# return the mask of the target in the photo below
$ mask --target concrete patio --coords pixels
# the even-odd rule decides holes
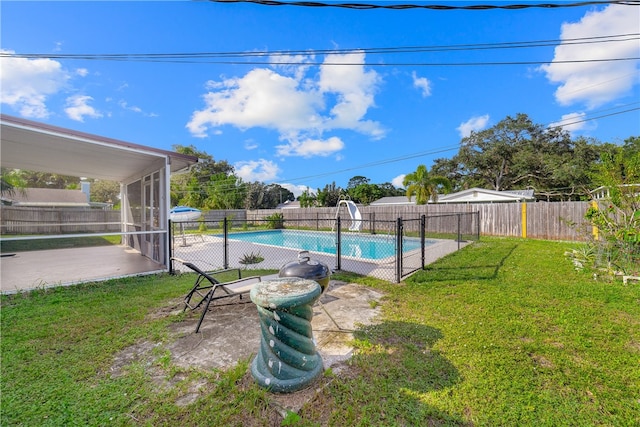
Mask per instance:
[[[0,260],[0,293],[13,293],[90,281],[97,281],[120,277],[165,271],[164,266],[158,264],[133,249],[123,246],[96,246],[98,247],[75,248],[8,253],[2,253]]]
[[[200,309],[188,313],[186,319],[169,325],[169,340],[163,343],[141,342],[124,350],[115,357],[110,374],[116,377],[123,374],[131,363],[147,361],[146,366],[153,366],[152,360],[157,357],[158,346],[171,352],[171,362],[182,368],[196,368],[205,370],[228,369],[243,361],[251,361],[259,351],[261,336],[257,307],[245,297],[244,302],[237,300],[233,303],[226,302],[212,305],[203,322],[199,333],[194,332],[201,313]],[[369,287],[353,283],[331,280],[328,289],[313,308],[312,330],[317,351],[322,358],[324,370],[330,368],[337,376],[348,366],[344,363],[352,356],[354,349],[352,345],[354,331],[362,326],[374,324],[379,321],[382,293]],[[289,410],[296,411],[316,393],[315,382],[305,388],[293,393],[273,394],[273,403],[284,417]],[[189,391],[178,397],[176,404],[187,405],[196,401],[200,396],[198,389],[203,384],[193,384]],[[184,304],[181,298],[151,316],[175,316],[182,312]],[[164,372],[150,370],[148,374],[160,387],[170,387]],[[267,280],[276,276],[267,276],[262,279]]]

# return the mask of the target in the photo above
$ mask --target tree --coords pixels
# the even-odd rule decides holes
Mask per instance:
[[[473,132],[467,137],[463,138],[458,155],[460,163],[464,166],[463,173],[468,181],[470,187],[479,187],[488,188],[498,191],[510,188],[514,177],[512,169],[517,152],[522,149],[525,142],[533,138],[541,132],[541,127],[534,125],[530,119],[524,114],[519,114],[514,118],[508,117],[493,127],[479,132]]]
[[[185,205],[197,208],[222,209],[232,209],[244,207],[244,197],[245,191],[244,184],[240,178],[236,176],[233,166],[229,165],[227,161],[215,161],[211,155],[197,149],[193,146],[173,145],[174,151],[198,157],[200,161],[191,168],[188,172],[174,176],[171,180],[171,200],[173,205]]]
[[[446,177],[438,176],[429,174],[425,165],[419,165],[415,171],[406,175],[403,181],[403,184],[406,189],[406,194],[409,200],[415,193],[416,199],[416,204],[420,205],[425,204],[431,199],[435,202],[437,202],[438,190],[448,192],[451,186],[449,181]]]
[[[265,202],[265,197],[267,194],[266,189],[264,184],[260,182],[255,182],[246,184],[246,190],[244,208],[250,210],[260,209],[264,206]]]
[[[601,249],[597,252],[607,255],[596,261],[596,267],[602,267],[611,272],[621,271],[630,275],[640,275],[640,152],[637,148],[637,141],[632,138],[624,146],[617,149],[615,153],[604,153],[600,164],[594,178],[596,182],[606,189],[609,195],[604,204],[596,205],[590,208],[585,215],[590,222],[598,228],[601,238],[594,243]]]
[[[301,208],[314,207],[316,204],[316,197],[312,194],[308,188],[298,197],[298,202],[299,200]]]
[[[91,183],[90,190],[90,197],[92,201],[96,202],[117,204],[119,202],[120,190],[120,185],[118,182],[106,180],[96,180]]]
[[[594,168],[598,164],[601,153],[613,150],[612,144],[602,144],[596,140],[582,137],[572,140],[569,133],[559,127],[549,128],[532,122],[526,114],[518,114],[515,118],[508,116],[493,127],[479,132],[472,132],[469,136],[462,139],[460,151],[451,159],[436,159],[430,173],[449,178],[455,191],[476,187],[498,190],[534,189],[537,197],[548,200],[583,200],[587,197]]]
[[[381,198],[383,193],[379,186],[374,184],[362,183],[364,184],[360,184],[351,190],[352,198],[353,201],[368,205],[372,202]]]
[[[389,197],[400,196],[404,195],[405,191],[401,189],[396,188],[392,183],[387,182],[382,184],[378,185],[378,187],[382,193],[380,197]]]
[[[205,188],[207,197],[204,201],[204,207],[208,209],[239,209],[244,207],[246,191],[246,186],[241,179],[232,174],[228,175],[224,173],[217,173],[211,177]]]
[[[331,184],[325,185],[323,190],[318,189],[317,196],[317,202],[318,206],[325,207],[332,207],[337,206],[339,200],[342,193],[342,189],[340,187],[336,187],[335,181]]]
[[[26,188],[26,182],[24,179],[20,170],[4,168],[0,169],[1,174],[0,179],[0,194],[3,196],[11,197],[15,196],[16,192],[24,193],[24,188]]]
[[[362,184],[368,184],[370,181],[370,179],[363,176],[353,176],[349,181],[346,188],[347,192],[352,189]]]
[[[266,191],[269,195],[268,200],[270,201],[269,206],[274,209],[278,204],[283,203],[287,201],[294,201],[295,197],[294,193],[278,184],[270,184],[266,186]]]
[[[431,168],[431,172],[437,176],[443,176],[450,180],[452,191],[459,191],[470,188],[468,181],[463,173],[464,167],[460,161],[460,157],[457,155],[450,159],[444,158],[439,158],[434,160],[434,163]]]
[[[252,183],[246,184],[245,209],[272,209],[274,208],[283,201],[288,200],[292,201],[295,200],[293,193],[278,184],[274,184],[266,185],[260,182],[256,182]]]
[[[20,173],[25,183],[26,188],[42,188],[65,189],[75,189],[79,187],[80,177],[69,176],[52,173],[23,170]]]

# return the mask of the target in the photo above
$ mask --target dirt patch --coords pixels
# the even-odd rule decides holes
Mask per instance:
[[[184,307],[184,298],[176,298],[171,300],[164,306],[148,314],[146,317],[147,320],[155,320],[164,318],[181,313]]]
[[[134,363],[145,360],[150,363],[153,361],[152,352],[153,349],[161,345],[160,343],[156,344],[149,342],[141,342],[126,348],[116,355],[113,363],[109,370],[110,375],[115,378],[122,376],[126,373],[126,369]]]
[[[540,367],[549,369],[554,368],[554,365],[552,361],[543,356],[534,354],[530,354],[530,356],[535,363]]]

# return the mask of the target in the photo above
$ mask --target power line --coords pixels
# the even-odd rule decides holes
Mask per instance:
[[[455,150],[460,148],[460,143],[450,146],[440,147],[426,151],[412,153],[398,157],[371,162],[339,170],[331,171],[313,175],[309,175],[290,179],[280,179],[277,183],[294,183],[312,179],[320,178],[346,172],[374,167],[397,162]],[[617,115],[639,110],[639,106],[621,111],[589,117],[579,120],[567,119],[557,122],[555,127],[562,127]],[[616,109],[638,104],[637,102],[627,104],[593,112],[594,114],[602,113]],[[222,191],[229,191],[238,189],[234,186],[222,186]],[[174,190],[178,193],[187,193],[194,192],[193,190]],[[207,185],[200,186],[200,191],[206,191]],[[221,186],[215,186],[220,190]]]
[[[586,118],[579,120],[574,121],[570,121],[571,119],[566,119],[555,123],[554,127],[564,127],[593,120],[601,118],[608,117],[625,113],[640,110],[640,107],[633,108],[617,112],[593,117]],[[570,122],[564,123],[565,121],[569,121]]]
[[[51,53],[44,54],[36,53],[18,53],[0,52],[0,57],[35,59],[99,60],[110,61],[165,63],[247,65],[338,65],[397,66],[467,66],[490,65],[534,65],[545,64],[550,61],[461,62],[371,62],[367,64],[357,63],[306,61],[285,60],[294,56],[304,56],[308,58],[312,56],[337,54],[342,55],[361,53],[369,55],[389,55],[463,51],[465,52],[487,50],[516,49],[555,46],[559,44],[564,46],[575,45],[626,42],[640,39],[640,33],[627,33],[623,34],[554,40],[521,41],[492,43],[448,45],[355,48],[339,49],[329,49],[283,50],[252,52],[245,51],[150,53],[73,54]],[[566,61],[556,61],[553,63],[576,63],[639,60],[633,56],[626,58],[594,59],[581,59]],[[209,60],[218,58],[221,60]],[[284,58],[284,61],[277,58]]]
[[[629,1],[588,1],[572,3],[547,3],[525,4],[493,5],[466,5],[462,6],[448,5],[418,4],[377,4],[355,3],[329,3],[306,1],[287,1],[265,0],[208,0],[214,3],[247,3],[268,6],[284,6],[341,8],[348,9],[366,10],[379,9],[396,10],[425,9],[441,11],[450,10],[470,10],[474,11],[498,9],[509,10],[516,10],[534,8],[552,9],[561,8],[616,4],[621,5],[636,6],[640,5],[640,1],[631,0]]]
[[[458,51],[526,48],[554,46],[558,44],[572,45],[630,41],[640,39],[640,33],[626,33],[620,34],[574,38],[486,43],[444,45],[368,47],[319,49],[300,49],[288,50],[197,52],[149,53],[128,53],[92,54],[88,53],[80,54],[50,53],[43,54],[33,53],[13,53],[1,52],[0,57],[18,57],[30,59],[42,58],[55,59],[91,59],[118,60],[141,59],[173,59],[196,58],[214,58],[219,57],[226,58],[277,57],[282,56],[287,57],[297,55],[344,54],[355,53],[378,54],[391,54]]]

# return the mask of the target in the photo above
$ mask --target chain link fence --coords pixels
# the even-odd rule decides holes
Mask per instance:
[[[185,260],[209,271],[229,268],[278,270],[286,264],[296,260],[299,251],[310,251],[312,259],[325,263],[334,271],[346,271],[379,278],[391,282],[398,283],[409,274],[479,238],[479,212],[466,212],[453,214],[426,216],[410,219],[398,218],[394,221],[358,219],[315,215],[307,218],[285,219],[277,214],[261,219],[227,217],[215,221],[204,219],[192,222],[170,224],[171,240],[171,257]],[[183,268],[177,263],[172,263],[171,270]]]

